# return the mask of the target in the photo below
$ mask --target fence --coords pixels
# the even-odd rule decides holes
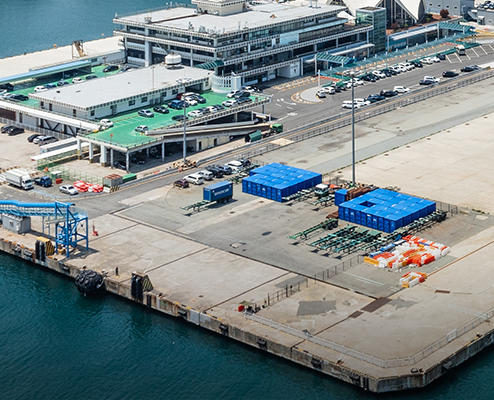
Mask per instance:
[[[482,323],[488,320],[494,316],[494,308],[493,308],[456,329],[444,336],[440,339],[412,356],[404,357],[399,357],[392,359],[385,359],[379,358],[349,347],[321,338],[313,336],[307,331],[302,331],[261,316],[250,313],[244,313],[244,317],[277,330],[316,344],[340,353],[382,368],[393,368],[413,365],[445,346],[455,339],[470,331]]]
[[[103,185],[103,178],[92,174],[69,167],[61,165],[56,165],[56,170],[49,171],[54,177],[60,177],[64,180],[72,181],[76,181],[80,180],[94,184],[98,184]],[[60,172],[60,174],[55,174],[55,172]]]
[[[296,293],[301,291],[304,288],[308,288],[310,279],[308,278],[304,278],[299,281],[291,285],[286,285],[285,288],[279,290],[273,293],[268,293],[267,297],[264,300],[264,305],[270,306],[291,296]]]
[[[419,102],[480,81],[494,77],[494,70],[487,70],[474,73],[466,77],[456,78],[439,84],[433,88],[423,88],[405,97],[387,102],[384,104],[375,103],[366,107],[364,110],[355,112],[355,123]],[[273,143],[267,142],[261,147],[256,148],[241,154],[240,158],[252,158],[294,143],[324,134],[352,124],[351,111],[345,115],[332,117],[327,119],[325,125],[317,128],[325,120],[316,122],[286,133],[282,137],[288,137],[293,143],[288,143],[283,146]]]
[[[364,260],[364,256],[358,255],[350,259],[342,262],[321,272],[319,272],[314,275],[314,279],[325,282],[330,280],[333,277],[352,268],[357,265],[362,263]]]

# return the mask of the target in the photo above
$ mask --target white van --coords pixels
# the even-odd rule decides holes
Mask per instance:
[[[79,77],[75,77],[74,79],[73,77],[72,83],[78,83],[83,82],[83,79]]]
[[[203,177],[200,175],[196,173],[195,174],[191,174],[187,176],[184,177],[185,180],[190,183],[197,185],[203,184],[204,182]]]
[[[213,179],[214,177],[213,173],[209,172],[211,171],[203,170],[202,170],[197,173],[197,174],[203,177],[204,180],[208,180],[208,181]]]
[[[59,140],[55,137],[51,136],[42,136],[41,138],[37,138],[38,140],[37,144],[40,146],[44,145],[58,141]]]

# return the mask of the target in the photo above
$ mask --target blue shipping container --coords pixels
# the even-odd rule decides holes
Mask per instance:
[[[226,197],[233,196],[233,183],[229,181],[223,181],[204,187],[203,190],[203,199],[209,201],[217,201]]]

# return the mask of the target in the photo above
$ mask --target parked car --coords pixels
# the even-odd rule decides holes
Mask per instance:
[[[431,59],[433,58],[427,57],[422,59],[421,58],[421,63],[424,64],[432,64],[435,62]]]
[[[44,145],[58,141],[58,138],[57,138],[53,136],[41,136],[33,140],[33,143],[35,143],[39,145],[40,146]]]
[[[148,131],[149,129],[149,127],[145,125],[140,125],[135,128],[136,133],[137,132],[144,133]]]
[[[183,179],[190,183],[197,185],[203,184],[204,182],[204,180],[202,176],[198,174],[192,174],[185,176]]]
[[[238,91],[240,92],[237,92],[234,96],[235,99],[246,98],[250,97],[250,93],[248,92],[242,91]]]
[[[224,172],[219,168],[215,166],[210,166],[206,167],[206,170],[212,173],[215,178],[221,178],[224,176]]]
[[[34,90],[35,93],[46,91],[49,89],[46,86],[42,85],[39,86],[36,86]]]
[[[411,61],[411,64],[415,66],[417,68],[423,68],[423,64],[419,61]]]
[[[53,89],[57,87],[57,85],[53,83],[48,83],[44,86],[48,89]]]
[[[252,99],[248,97],[242,97],[244,98],[240,98],[236,100],[238,105],[247,103],[251,103],[252,101]]]
[[[215,167],[222,171],[224,175],[231,175],[233,171],[231,167],[227,165],[214,165],[214,167]]]
[[[7,132],[9,136],[12,136],[20,134],[25,132],[26,131],[22,128],[18,127],[14,127]]]
[[[8,133],[9,130],[15,127],[16,126],[10,125],[6,125],[2,127],[0,131],[2,132],[0,133]]]
[[[230,99],[232,100],[227,100],[223,102],[222,103],[223,106],[228,107],[232,107],[238,105],[238,104],[237,100]]]
[[[195,98],[199,104],[205,104],[207,102],[205,98],[199,95],[196,95]]]
[[[332,86],[327,86],[321,89],[327,94],[335,94],[335,88]]]
[[[438,55],[437,53],[437,58],[440,60],[446,60],[446,56],[443,54],[439,53]]]
[[[116,71],[120,68],[119,67],[115,65],[110,65],[106,67],[103,70],[104,74],[105,73]]]
[[[375,70],[376,71],[372,71],[372,74],[375,76],[379,77],[381,79],[386,78],[386,76],[383,72]]]
[[[172,120],[177,121],[184,121],[185,118],[186,121],[190,118],[186,117],[184,118],[183,114],[178,114],[180,115],[176,115],[172,117]]]
[[[237,90],[233,90],[229,92],[226,96],[228,98],[234,98],[236,93],[240,91]]]
[[[208,180],[208,181],[213,179],[214,178],[214,174],[211,172],[207,170],[202,170],[196,173],[201,176],[202,176],[204,180]]]
[[[0,84],[0,89],[4,89],[8,91],[12,91],[14,90],[14,86],[12,84],[8,83],[3,83],[5,84]]]
[[[72,83],[78,83],[83,82],[83,79],[80,77],[76,77],[72,79]]]
[[[176,181],[175,181],[173,185],[177,187],[184,188],[188,188],[189,186],[189,182],[185,179],[180,179]]]
[[[190,106],[196,106],[198,103],[198,101],[193,97],[186,97],[184,101]]]
[[[316,96],[319,98],[326,98],[326,92],[324,90],[320,90],[316,92]]]
[[[62,80],[57,82],[57,86],[60,86],[58,87],[62,86],[69,85],[69,82],[65,81],[66,80]]]
[[[32,134],[34,135],[30,135],[27,139],[28,142],[32,143],[34,139],[40,136],[39,134]]]
[[[147,109],[143,109],[138,111],[138,115],[144,117],[149,118],[154,117],[154,113],[151,111]]]
[[[375,82],[379,79],[376,75],[368,74],[369,75],[364,75],[362,78],[362,80],[369,82]]]
[[[453,71],[444,71],[442,74],[443,77],[454,77],[459,75],[459,74]]]
[[[160,105],[153,107],[153,111],[163,114],[167,114],[169,113],[169,109],[161,105]]]
[[[103,119],[99,121],[100,126],[101,126],[105,128],[110,128],[114,126],[114,123],[109,119]]]
[[[241,158],[241,159],[236,160],[241,163],[244,168],[247,167],[249,167],[251,165],[251,161],[249,159],[245,158]]]
[[[97,75],[89,75],[85,77],[86,80],[90,80],[98,78]]]
[[[196,118],[201,117],[205,114],[199,110],[194,110],[189,112],[188,111],[187,116],[189,117]]]
[[[363,105],[364,104],[353,101],[355,102],[351,103],[353,102],[351,100],[347,100],[342,103],[342,108],[345,108],[350,109],[354,108],[357,109],[363,106]],[[353,105],[353,107],[352,107],[352,103]]]
[[[396,92],[401,93],[407,93],[411,90],[410,89],[404,86],[396,86],[392,89]]]
[[[29,99],[29,97],[25,95],[19,94],[11,94],[9,98],[12,101],[18,102],[23,101],[25,101]]]
[[[183,109],[185,104],[185,107],[188,107],[188,105],[186,102],[179,100],[173,100],[169,103],[169,107],[173,109]]]
[[[431,57],[431,58],[433,62],[433,63],[437,63],[440,62],[440,58],[436,57],[438,56],[435,56]]]
[[[78,191],[71,185],[63,185],[59,187],[60,192],[66,194],[73,195],[77,195],[78,193]]]

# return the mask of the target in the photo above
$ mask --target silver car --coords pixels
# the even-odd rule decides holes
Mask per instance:
[[[63,185],[59,187],[60,192],[63,193],[71,195],[77,195],[78,193],[78,191],[71,185]]]

